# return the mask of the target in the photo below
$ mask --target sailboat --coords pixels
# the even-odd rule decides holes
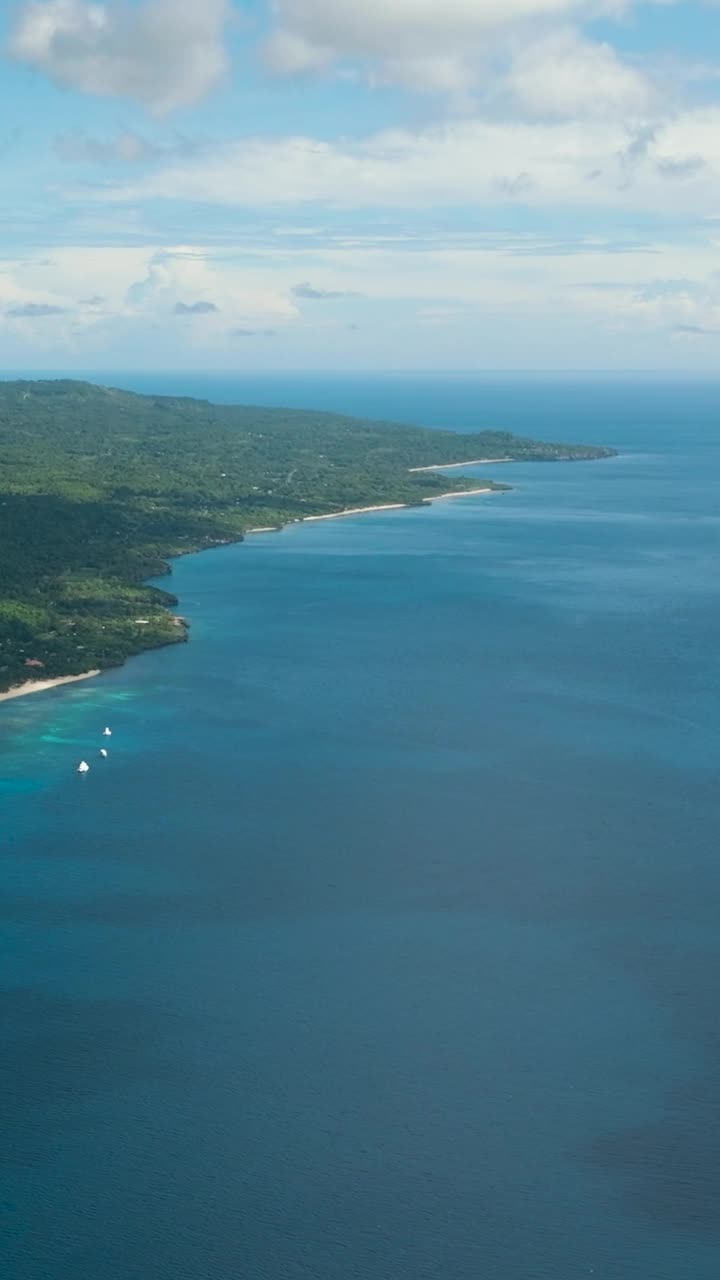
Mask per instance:
[[[100,749],[100,753],[101,757],[106,758],[108,757],[108,752],[105,748],[101,748],[103,749]]]
[[[80,773],[87,773],[90,768],[89,764],[84,760],[78,765],[77,772]]]
[[[111,736],[112,732],[110,728],[106,727],[103,732],[103,736]]]

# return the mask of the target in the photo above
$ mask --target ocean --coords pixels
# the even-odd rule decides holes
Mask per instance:
[[[99,679],[0,705],[3,1028],[0,1189],[7,1280],[715,1280],[720,1272],[720,1040],[719,1022],[720,616],[720,384],[639,379],[112,375],[114,385],[229,401],[318,407],[465,430],[502,426],[531,436],[616,445],[620,456],[603,462],[496,467],[513,492],[301,526],[177,561],[172,584],[192,625],[191,644],[146,655]],[[98,759],[105,724],[113,728],[108,762]],[[94,765],[86,778],[73,773],[82,755]]]

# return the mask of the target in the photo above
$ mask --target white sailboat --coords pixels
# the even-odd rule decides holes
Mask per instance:
[[[100,749],[100,753],[101,757],[106,758],[108,757],[108,752],[105,748],[101,748],[103,749]]]
[[[103,736],[109,737],[112,733],[111,729],[108,727],[106,727],[103,732]]]
[[[78,765],[77,772],[80,773],[87,773],[90,768],[89,764],[84,760]]]

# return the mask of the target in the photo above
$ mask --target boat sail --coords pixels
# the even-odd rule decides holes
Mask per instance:
[[[103,732],[103,736],[109,737],[112,733],[111,729],[108,727],[106,727]]]
[[[90,768],[89,764],[84,760],[78,765],[77,772],[80,773],[87,773]]]
[[[103,749],[100,749],[100,753],[101,757],[106,758],[108,757],[108,752],[105,748],[101,748]]]

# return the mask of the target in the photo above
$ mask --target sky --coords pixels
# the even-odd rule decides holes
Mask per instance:
[[[191,0],[5,0],[0,7],[0,366],[6,369],[318,370],[715,370],[720,352],[720,0]]]

